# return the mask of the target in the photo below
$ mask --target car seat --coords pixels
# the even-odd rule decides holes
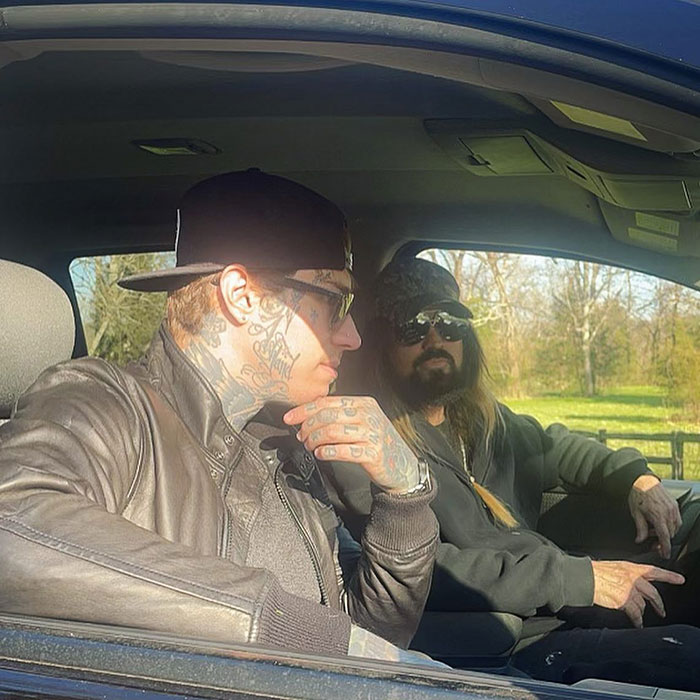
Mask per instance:
[[[73,349],[75,337],[75,322],[72,307],[67,295],[61,287],[40,271],[24,265],[0,259],[0,423],[9,418],[18,398],[35,380],[44,369],[59,362],[70,359]]]

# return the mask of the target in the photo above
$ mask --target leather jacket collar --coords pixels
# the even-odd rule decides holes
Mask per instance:
[[[142,360],[150,383],[157,388],[183,420],[199,443],[220,461],[233,462],[242,448],[242,438],[232,427],[224,414],[220,400],[207,380],[177,345],[165,324],[163,323]],[[269,402],[247,424],[245,432],[262,441],[262,447],[277,448],[280,461],[284,461],[285,457],[292,457],[293,461],[310,469],[312,465],[304,458],[302,445],[289,437],[293,430],[283,425],[281,417],[291,406],[278,402]]]
[[[240,437],[231,426],[225,416],[220,400],[207,380],[180,349],[163,322],[141,362],[144,366],[150,382],[168,401],[200,444],[220,461],[230,461],[241,449]]]

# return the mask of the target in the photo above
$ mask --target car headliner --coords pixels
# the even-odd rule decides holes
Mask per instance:
[[[700,147],[700,120],[694,116],[700,94],[680,87],[667,102],[685,101],[684,111],[647,98],[673,89],[671,82],[646,81],[640,98],[599,77],[586,81],[572,58],[566,76],[519,65],[518,45],[502,48],[497,58],[478,52],[448,50],[398,49],[388,19],[381,40],[322,43],[291,35],[249,39],[166,38],[135,37],[98,39],[75,32],[53,36],[13,33],[2,46],[0,77],[3,154],[0,187],[5,226],[0,254],[48,270],[59,282],[67,261],[80,253],[165,249],[172,248],[177,199],[192,183],[210,174],[254,166],[299,180],[337,201],[349,216],[361,277],[374,271],[404,244],[420,241],[550,252],[617,263],[690,284],[700,280],[700,193],[695,193],[690,211],[682,213],[699,245],[677,256],[635,246],[612,237],[597,196],[569,179],[553,173],[489,178],[472,174],[453,158],[426,127],[427,122],[477,133],[524,127],[541,134],[578,160],[631,178],[656,175],[700,179],[700,162],[691,152]],[[542,109],[548,97],[560,100],[563,95],[575,102],[579,94],[602,111],[631,116],[650,127],[648,142],[638,146],[628,139],[571,124],[556,124]],[[159,157],[136,148],[134,139],[195,138],[212,144],[221,152],[213,155]],[[82,18],[91,14],[107,6],[85,5]],[[640,79],[628,71],[615,78]]]

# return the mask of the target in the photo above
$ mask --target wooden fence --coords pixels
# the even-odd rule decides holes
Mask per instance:
[[[596,432],[588,431],[574,431],[580,434],[593,438],[604,444],[609,440],[641,441],[670,443],[670,457],[646,454],[645,457],[650,464],[656,464],[671,465],[671,478],[684,480],[684,444],[689,443],[700,443],[700,434],[680,431],[669,433],[646,434],[638,433],[626,433],[610,432],[605,429],[601,429]]]

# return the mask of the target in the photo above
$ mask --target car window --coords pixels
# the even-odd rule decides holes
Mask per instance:
[[[129,275],[174,266],[175,256],[173,252],[158,253],[138,253],[81,257],[73,260],[69,268],[78,303],[79,311],[89,355],[99,357],[122,365],[141,356],[162,319],[167,293],[139,293],[123,289],[116,284],[118,280]]]
[[[491,8],[460,0],[413,3],[308,3],[222,3],[215,12],[199,3],[94,4],[9,6],[2,13],[7,48],[2,63],[4,154],[2,256],[36,267],[63,285],[69,266],[81,316],[74,355],[88,354],[122,365],[142,354],[162,318],[166,295],[129,293],[115,284],[122,276],[173,265],[173,253],[103,254],[166,248],[174,230],[175,204],[189,187],[208,175],[252,167],[287,176],[326,195],[342,207],[356,246],[358,290],[370,289],[368,275],[402,246],[439,245],[451,235],[456,245],[497,246],[516,239],[529,249],[573,255],[615,255],[617,261],[690,283],[700,277],[700,131],[696,120],[698,61],[690,58],[691,3],[669,0],[662,10],[596,1],[582,14],[576,4],[494,3]],[[243,535],[263,511],[241,487],[246,470],[263,475],[262,490],[292,519],[258,518],[300,537],[301,557],[288,557],[283,538],[269,540],[290,576],[317,553],[293,508],[314,484],[268,467],[261,442],[249,470],[228,431],[211,451],[183,415],[173,423],[172,458],[148,466],[148,442],[121,430],[113,451],[106,447],[119,428],[108,412],[81,426],[91,461],[82,472],[68,432],[86,413],[53,403],[67,424],[59,439],[42,443],[34,424],[21,439],[38,454],[35,468],[8,449],[0,510],[3,560],[1,693],[111,696],[158,695],[290,697],[369,696],[554,698],[657,691],[589,685],[584,692],[510,675],[498,678],[509,658],[471,659],[458,648],[461,637],[474,642],[481,657],[489,637],[477,617],[465,621],[460,608],[440,607],[438,636],[459,663],[486,673],[476,674],[367,663],[343,655],[312,660],[294,649],[316,633],[304,599],[284,622],[284,587],[270,573],[246,637],[236,632],[250,576],[236,568],[247,553]],[[545,425],[558,420],[616,446],[633,444],[666,460],[652,466],[663,476],[700,473],[699,446],[678,438],[698,434],[699,314],[685,288],[668,295],[625,276],[612,278],[595,302],[587,372],[564,309],[553,306],[556,273],[572,263],[544,261],[542,270],[491,266],[488,256],[471,272],[455,266],[484,343],[498,397],[516,411],[536,415]],[[276,652],[254,646],[281,643],[281,635],[263,635],[264,617],[297,637]],[[615,438],[614,429],[675,436],[669,443]],[[207,566],[227,557],[231,573],[219,587]],[[324,496],[318,533],[335,524]],[[202,453],[202,468],[182,479],[178,471]],[[144,546],[129,538],[129,523],[148,531]],[[543,657],[552,672],[567,651],[565,647]],[[665,656],[683,653],[683,642],[670,635]],[[193,509],[201,492],[214,507]],[[147,416],[160,419],[171,408],[163,404]],[[18,676],[36,671],[37,680],[24,686]],[[152,563],[132,554],[154,548]],[[119,464],[111,475],[105,462],[113,456]],[[171,495],[183,508],[164,508]],[[91,516],[109,518],[104,531]]]
[[[533,415],[545,426],[558,422],[615,447],[634,446],[654,461],[654,468],[660,476],[700,479],[700,292],[634,271],[577,260],[477,250],[424,249],[420,256],[450,269],[460,285],[462,301],[471,308],[497,396],[514,411]]]

